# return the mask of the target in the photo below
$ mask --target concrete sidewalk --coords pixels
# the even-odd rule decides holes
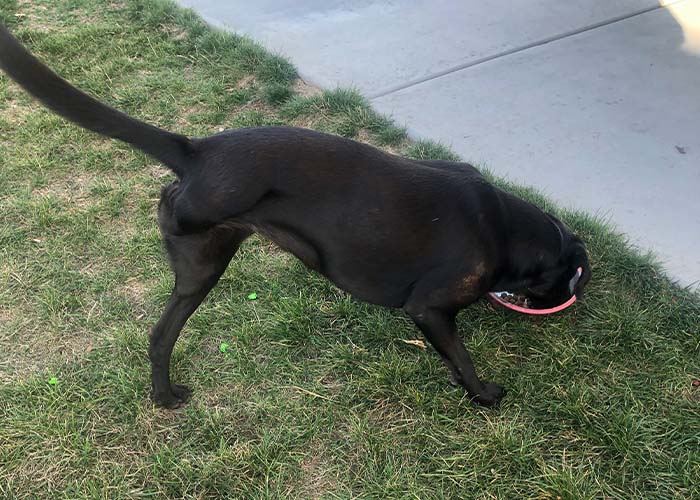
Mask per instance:
[[[552,0],[519,0],[480,2],[449,0],[263,0],[253,3],[236,0],[179,0],[182,5],[193,8],[212,24],[246,34],[290,58],[306,81],[323,87],[354,86],[370,99],[375,108],[407,126],[412,135],[443,141],[468,161],[483,164],[496,173],[522,183],[534,185],[561,203],[609,218],[640,247],[654,250],[666,264],[670,275],[684,285],[700,282],[700,23],[700,0],[667,1],[663,7],[655,0],[593,0],[575,3]]]

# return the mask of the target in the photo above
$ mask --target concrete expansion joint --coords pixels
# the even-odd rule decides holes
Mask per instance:
[[[467,69],[495,60],[531,49],[540,46],[561,40],[580,34],[594,30],[670,6],[687,1],[688,0],[662,0],[660,5],[649,7],[618,16],[559,34],[554,35],[526,44],[487,56],[462,64],[416,79],[408,81],[402,84],[387,88],[367,96],[369,100],[377,99],[393,93],[431,81],[453,73]]]

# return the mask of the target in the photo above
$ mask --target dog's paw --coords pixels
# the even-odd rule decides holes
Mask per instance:
[[[158,406],[169,409],[176,409],[182,407],[191,397],[191,391],[185,386],[177,384],[171,384],[171,391],[169,392],[153,395],[153,401]]]
[[[489,407],[497,406],[506,393],[506,390],[502,387],[496,384],[489,382],[484,382],[482,385],[482,391],[473,397],[473,401],[478,404]]]

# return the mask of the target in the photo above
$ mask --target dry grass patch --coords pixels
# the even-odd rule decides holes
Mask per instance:
[[[29,303],[18,307],[14,317],[10,317],[6,322],[0,323],[0,350],[3,354],[0,363],[0,383],[9,383],[22,380],[34,375],[45,373],[50,367],[59,366],[67,362],[78,363],[88,357],[95,344],[104,341],[104,337],[98,338],[88,330],[80,328],[54,330],[29,319],[37,313]],[[90,310],[85,310],[82,314],[88,314]]]
[[[300,463],[301,480],[299,480],[298,489],[289,493],[298,498],[313,500],[320,499],[332,491],[337,484],[338,479],[337,475],[329,465],[329,461],[323,452],[318,452],[325,447],[320,443],[311,442],[308,448],[309,452]]]
[[[305,98],[312,97],[323,93],[322,89],[319,88],[308,83],[299,77],[294,83],[292,88],[295,94]]]

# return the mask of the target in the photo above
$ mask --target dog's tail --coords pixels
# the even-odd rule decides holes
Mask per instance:
[[[130,144],[163,163],[181,177],[185,174],[189,157],[193,154],[194,148],[189,138],[166,131],[131,117],[99,101],[76,88],[55,73],[30,53],[4,26],[0,23],[0,67],[22,87],[52,110],[63,117],[83,127],[108,137],[115,138]]]

